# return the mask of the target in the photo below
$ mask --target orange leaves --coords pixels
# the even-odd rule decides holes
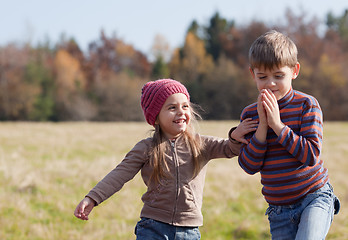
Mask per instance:
[[[72,56],[65,50],[58,50],[55,57],[54,64],[56,75],[56,82],[59,88],[64,88],[64,91],[75,91],[78,89],[84,89],[86,85],[86,80],[82,71],[79,61]]]

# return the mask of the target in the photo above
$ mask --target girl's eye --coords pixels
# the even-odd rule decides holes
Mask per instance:
[[[189,105],[183,105],[184,110],[185,109],[189,108]]]

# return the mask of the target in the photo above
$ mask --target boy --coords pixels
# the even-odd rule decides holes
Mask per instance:
[[[339,207],[339,201],[335,195],[329,181],[328,172],[320,158],[322,143],[323,126],[322,113],[318,102],[314,97],[292,89],[292,80],[298,76],[300,67],[297,57],[297,48],[291,39],[279,32],[272,30],[259,37],[251,46],[249,51],[250,71],[259,91],[257,102],[246,107],[241,114],[241,120],[248,118],[260,121],[257,130],[246,137],[250,143],[242,145],[239,160],[240,166],[249,174],[261,173],[262,193],[269,206],[266,212],[269,220],[272,239],[324,239],[327,234],[333,218],[334,213],[338,213]]]

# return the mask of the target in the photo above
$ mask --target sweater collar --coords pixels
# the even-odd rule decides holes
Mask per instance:
[[[290,89],[286,95],[284,97],[277,101],[279,106],[279,109],[281,109],[288,105],[292,100],[294,96],[294,92],[292,88],[290,88]]]

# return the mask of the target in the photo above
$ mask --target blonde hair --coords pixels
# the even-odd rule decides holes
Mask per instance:
[[[148,153],[150,164],[153,168],[153,171],[150,180],[154,180],[156,183],[160,183],[161,179],[169,177],[169,168],[165,158],[165,154],[166,150],[170,147],[169,144],[168,139],[166,139],[159,125],[160,124],[156,124],[152,139],[152,145]],[[187,126],[186,130],[183,134],[184,142],[189,146],[191,150],[194,167],[193,177],[199,173],[201,167],[200,163],[201,163],[203,144],[197,136],[194,126],[197,124],[197,119],[202,119],[195,109],[196,107],[194,104],[190,103],[189,106],[191,110],[191,117],[190,121]]]
[[[274,30],[270,30],[272,31],[267,32],[256,39],[249,49],[249,63],[251,69],[263,67],[263,68],[272,70],[275,67],[283,67],[281,66],[295,67],[298,61],[297,58],[298,51],[296,46],[290,38],[283,34]]]

